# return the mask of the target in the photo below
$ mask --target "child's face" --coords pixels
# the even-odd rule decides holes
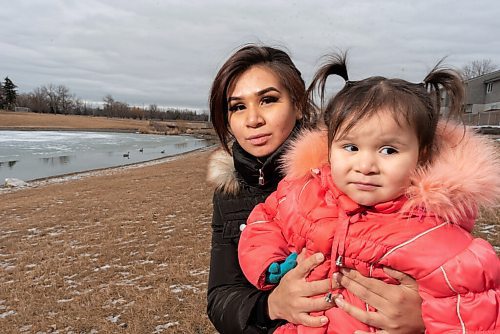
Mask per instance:
[[[418,139],[415,132],[404,120],[398,125],[389,111],[380,110],[376,115],[359,122],[342,138],[333,138],[330,155],[331,171],[333,179],[338,188],[359,204],[369,206],[395,199],[404,193],[406,188],[410,185],[410,174],[418,166],[419,148]]]
[[[273,153],[288,137],[293,129],[297,119],[302,116],[294,105],[288,91],[282,84],[277,75],[270,68],[263,66],[253,66],[245,72],[229,87],[227,95],[228,101],[228,117],[230,131],[243,149],[255,157],[262,157]]]

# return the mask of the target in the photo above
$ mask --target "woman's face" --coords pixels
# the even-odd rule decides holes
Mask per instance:
[[[294,105],[288,91],[273,71],[264,65],[256,65],[241,74],[228,89],[228,113],[229,129],[236,140],[245,151],[256,157],[262,157],[270,155],[287,139],[293,129],[297,119],[301,119],[301,114]]]

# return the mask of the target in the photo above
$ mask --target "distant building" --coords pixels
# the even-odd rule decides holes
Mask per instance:
[[[475,114],[488,111],[500,110],[500,70],[493,72],[470,79],[465,81],[466,89],[466,100],[464,108],[465,113]]]

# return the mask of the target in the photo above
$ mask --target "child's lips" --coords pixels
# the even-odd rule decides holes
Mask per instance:
[[[356,189],[363,191],[372,191],[378,189],[380,186],[376,184],[370,183],[356,182],[351,183],[356,187]]]

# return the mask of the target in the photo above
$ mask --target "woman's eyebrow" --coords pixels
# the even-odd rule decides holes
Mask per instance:
[[[271,91],[274,91],[280,93],[280,91],[276,88],[271,86],[271,87],[266,88],[258,92],[257,93],[258,97],[259,96],[263,95]]]
[[[270,86],[272,87],[268,87],[257,92],[255,95],[260,96],[261,96],[271,91],[276,91],[274,92],[280,93],[280,92],[277,88]],[[229,102],[236,100],[243,100],[243,97],[235,96],[231,96],[226,100]]]

